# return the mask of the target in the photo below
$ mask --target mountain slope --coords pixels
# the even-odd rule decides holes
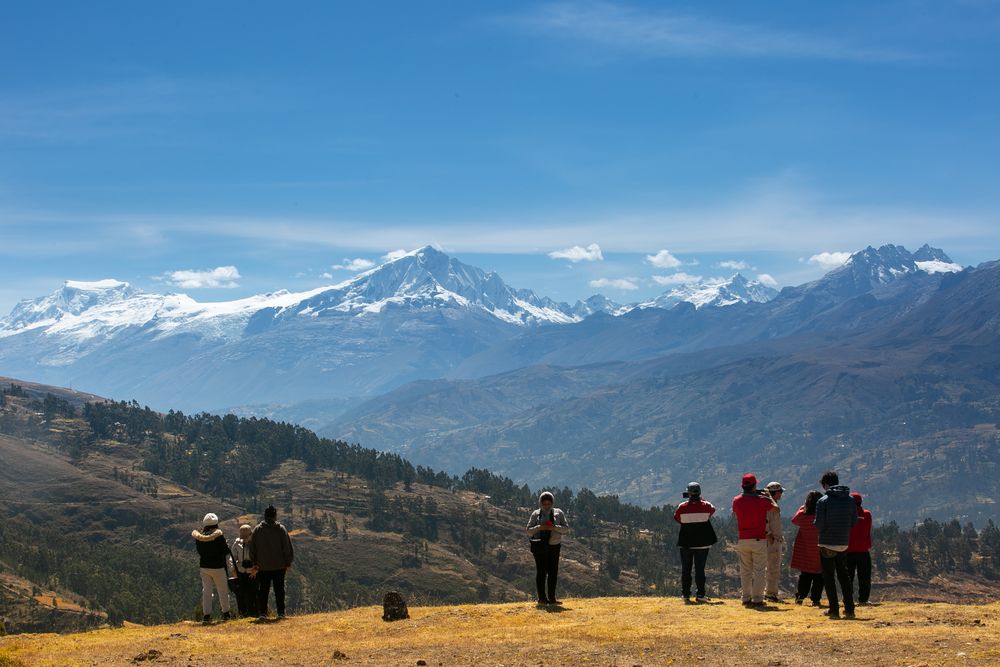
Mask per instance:
[[[728,279],[709,279],[681,285],[667,291],[655,298],[638,304],[636,308],[653,308],[670,309],[681,303],[690,303],[697,309],[708,307],[723,307],[743,303],[766,303],[777,295],[778,291],[757,281],[751,281],[738,273]]]

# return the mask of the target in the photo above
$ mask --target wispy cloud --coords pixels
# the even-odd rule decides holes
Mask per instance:
[[[382,256],[382,260],[385,262],[393,261],[401,258],[407,255],[409,251],[402,249],[395,250],[389,251]]]
[[[239,287],[238,280],[242,277],[235,266],[221,266],[214,269],[206,270],[180,270],[167,273],[164,277],[169,284],[186,289],[213,288],[234,288]]]
[[[345,258],[341,264],[333,265],[331,268],[335,270],[342,270],[354,272],[358,272],[367,270],[375,266],[375,262],[371,260],[363,258],[355,258],[353,259]]]
[[[703,281],[703,276],[689,274],[685,272],[678,272],[678,273],[667,275],[653,275],[652,280],[657,284],[663,286],[669,286],[694,283]]]
[[[739,271],[752,268],[750,264],[742,260],[727,260],[719,262],[718,266],[722,268]]]
[[[600,261],[604,259],[601,247],[596,243],[592,243],[585,248],[581,246],[574,246],[565,249],[549,252],[548,256],[554,259],[564,259],[574,263],[582,261]]]
[[[672,254],[669,250],[663,249],[652,255],[646,255],[645,261],[655,267],[660,268],[676,268],[681,266],[683,262]]]
[[[778,282],[774,277],[769,274],[765,273],[761,273],[757,275],[757,280],[762,284],[769,287],[774,288],[778,287]]]
[[[851,252],[823,252],[815,254],[808,258],[807,262],[818,266],[825,270],[831,270],[845,264],[851,256]]]
[[[601,278],[589,281],[589,286],[596,289],[610,288],[627,291],[637,290],[639,288],[637,278],[631,277],[617,279]]]
[[[816,34],[807,34],[777,29],[765,25],[733,22],[659,9],[651,10],[609,2],[557,2],[537,5],[525,13],[504,18],[503,22],[529,32],[578,41],[648,57],[759,57],[865,61],[899,61],[913,58],[912,54],[880,46],[865,46]]]

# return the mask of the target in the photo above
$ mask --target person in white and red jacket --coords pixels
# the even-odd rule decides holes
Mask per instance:
[[[716,508],[709,502],[702,499],[700,483],[692,482],[687,485],[687,492],[683,495],[688,499],[675,509],[674,518],[680,525],[678,544],[681,550],[682,566],[682,593],[685,602],[690,602],[692,583],[692,569],[694,569],[694,577],[696,588],[696,602],[707,602],[705,569],[709,548],[717,542],[717,537],[710,520]]]

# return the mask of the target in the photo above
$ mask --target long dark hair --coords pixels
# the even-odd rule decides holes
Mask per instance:
[[[807,495],[804,504],[806,515],[815,515],[817,502],[823,496],[822,492],[815,490],[811,490]]]

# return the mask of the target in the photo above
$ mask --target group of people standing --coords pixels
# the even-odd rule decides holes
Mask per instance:
[[[818,607],[824,588],[829,602],[828,617],[840,619],[840,596],[843,600],[844,617],[853,619],[855,611],[854,582],[858,584],[858,604],[868,604],[871,591],[871,544],[872,514],[862,507],[863,496],[842,485],[836,472],[826,471],[820,481],[823,491],[811,490],[792,519],[798,530],[793,546],[791,567],[800,572],[795,599],[801,605],[807,597]],[[759,490],[756,475],[747,473],[741,479],[742,492],[733,499],[732,510],[737,519],[742,603],[749,607],[765,607],[768,602],[781,602],[779,584],[785,543],[779,503],[786,489],[777,481]],[[684,495],[688,499],[677,507],[674,518],[681,525],[678,541],[682,558],[682,593],[685,601],[691,601],[693,568],[696,602],[705,602],[705,566],[708,550],[717,540],[710,521],[716,507],[701,497],[700,485],[692,482]]]
[[[840,599],[842,595],[845,618],[853,618],[855,608],[854,583],[858,585],[857,604],[868,604],[871,591],[872,562],[870,557],[872,522],[872,513],[862,507],[862,496],[841,485],[836,472],[826,471],[820,481],[823,491],[811,490],[791,520],[798,529],[793,545],[791,568],[799,571],[795,602],[801,605],[807,598],[818,607],[825,588],[829,604],[827,616],[840,619]],[[759,490],[756,475],[747,472],[741,479],[741,492],[733,499],[732,510],[737,520],[739,564],[743,604],[749,607],[765,607],[768,602],[781,602],[779,586],[786,543],[780,503],[786,488],[775,480]],[[707,602],[705,569],[709,551],[718,539],[711,520],[717,509],[703,497],[700,484],[692,481],[684,494],[685,500],[675,509],[674,518],[680,525],[678,540],[681,558],[681,587],[684,601]],[[536,563],[536,586],[539,605],[554,605],[562,538],[569,529],[565,514],[554,506],[553,493],[545,492],[539,496],[539,508],[531,513],[526,527],[531,552]]]
[[[277,509],[270,505],[264,512],[264,518],[254,529],[248,524],[240,525],[240,536],[230,546],[219,525],[219,517],[213,513],[205,514],[201,529],[192,531],[200,561],[203,621],[210,624],[214,597],[218,598],[223,621],[231,618],[230,590],[236,595],[239,616],[267,618],[270,590],[273,585],[277,618],[285,617],[285,576],[293,561],[294,555],[291,540],[285,527],[277,521]]]

